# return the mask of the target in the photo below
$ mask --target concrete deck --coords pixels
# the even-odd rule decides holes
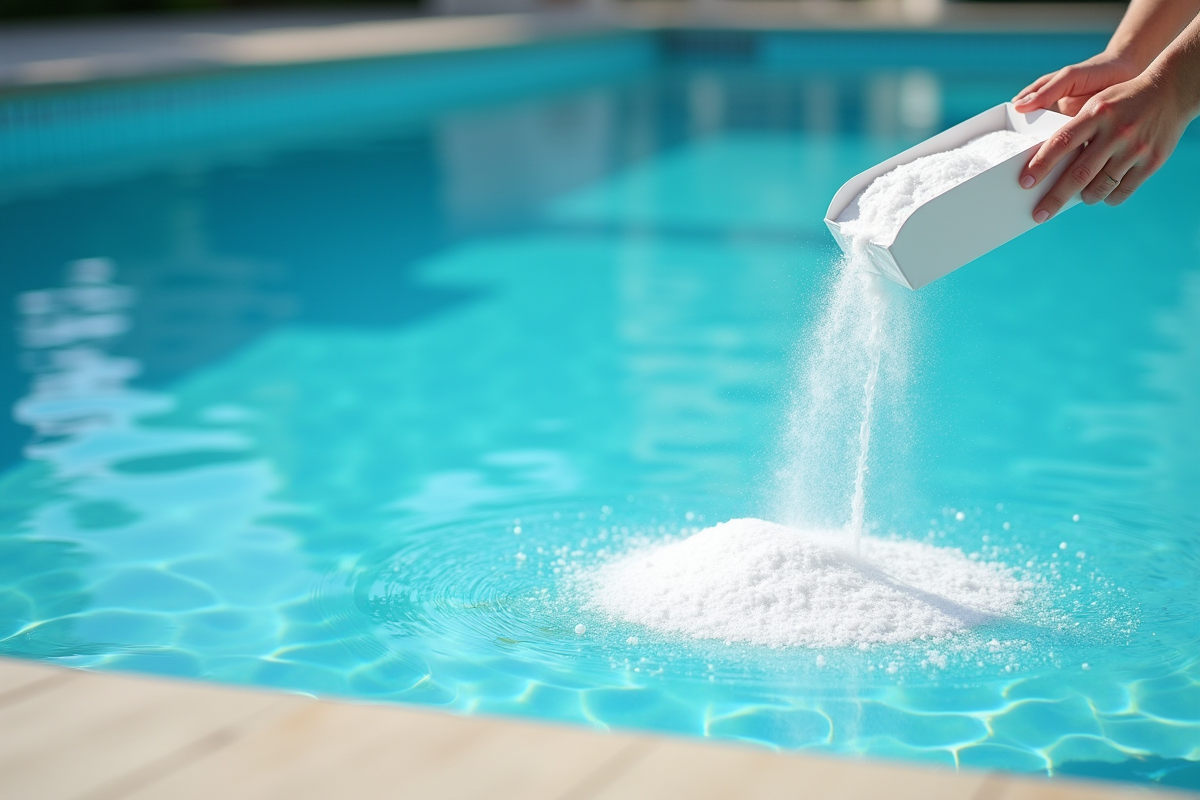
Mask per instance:
[[[936,800],[1115,800],[1184,798],[1188,795],[1109,783],[1032,779],[994,773],[953,771],[886,763],[779,754],[759,749],[642,735],[606,733],[520,721],[458,716],[414,707],[360,705],[204,684],[70,670],[27,661],[0,659],[0,796],[8,800],[135,800],[204,798],[282,800],[354,796],[494,800],[630,800],[673,797],[701,800],[766,798]]]
[[[661,28],[709,28],[781,30],[929,30],[951,32],[1113,32],[1124,12],[1127,3],[1113,2],[1069,3],[961,3],[942,0],[858,0],[852,3],[833,0],[637,0],[625,4],[625,23]]]
[[[679,28],[799,30],[834,29],[911,29],[953,31],[1065,31],[1107,32],[1114,29],[1124,8],[1122,3],[1020,4],[949,4],[939,0],[864,0],[855,3],[830,0],[598,0],[547,13],[449,17],[402,18],[384,12],[347,12],[187,14],[102,20],[9,23],[0,27],[0,89],[145,77],[240,67],[278,65],[496,47],[617,30]]]
[[[0,29],[0,87],[81,82],[185,73],[236,67],[280,65],[507,46],[612,28],[610,23],[588,14],[510,15],[445,18],[366,18],[328,14],[224,14],[169,16],[83,22],[15,24]]]

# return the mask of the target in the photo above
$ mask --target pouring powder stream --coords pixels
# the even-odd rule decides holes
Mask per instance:
[[[802,356],[794,368],[796,378],[773,491],[771,515],[784,524],[827,529],[846,528],[848,541],[856,551],[866,523],[868,473],[872,428],[882,395],[891,400],[903,386],[907,319],[899,289],[871,271],[864,252],[853,252],[841,260]]]
[[[1020,152],[1037,141],[1036,137],[1005,130],[982,136],[957,149],[924,157],[899,167],[877,179],[853,201],[838,218],[844,232],[852,237],[851,251],[841,268],[860,274],[864,308],[868,321],[863,342],[867,364],[853,488],[849,529],[857,551],[864,527],[870,436],[881,360],[883,355],[888,298],[883,281],[871,268],[868,248],[871,242],[890,243],[903,224],[916,208],[947,190]]]
[[[887,299],[880,284],[882,277],[865,272],[861,277],[866,289],[870,318],[866,344],[868,370],[864,388],[863,409],[858,438],[859,448],[851,504],[850,531],[853,538],[855,553],[860,552],[865,513],[865,487],[868,462],[871,426],[883,349],[884,321]]]
[[[922,204],[1032,145],[1036,137],[1005,130],[984,135],[955,150],[932,154],[900,166],[873,181],[838,217],[843,232],[852,238],[850,250],[840,262],[838,278],[816,327],[817,343],[797,385],[774,514],[787,524],[833,526],[845,519],[845,479],[853,475],[847,531],[857,552],[865,525],[867,480],[872,426],[877,407],[883,359],[891,359],[893,390],[901,389],[905,350],[905,319],[898,312],[896,290],[871,267],[870,244],[890,244],[907,218]],[[840,456],[856,444],[856,457]],[[857,432],[849,444],[848,430]]]
[[[1013,611],[1029,589],[1005,566],[968,559],[961,551],[909,541],[887,541],[865,536],[871,434],[881,395],[901,390],[905,364],[906,321],[895,295],[909,291],[886,282],[871,266],[870,245],[890,243],[905,220],[923,203],[1028,147],[1035,139],[1009,130],[983,136],[957,149],[920,158],[879,177],[837,219],[853,244],[840,264],[799,366],[777,482],[774,515],[783,525],[756,519],[731,520],[679,540],[641,546],[580,577],[588,605],[612,618],[666,632],[775,646],[864,646],[946,636]]]

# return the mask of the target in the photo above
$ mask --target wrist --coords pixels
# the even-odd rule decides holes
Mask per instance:
[[[1108,45],[1101,55],[1109,62],[1124,68],[1132,76],[1138,75],[1147,69],[1159,54],[1156,50],[1152,52],[1144,46],[1139,47],[1136,41],[1124,42],[1113,41]]]
[[[1145,76],[1151,84],[1163,90],[1186,122],[1200,115],[1200,64],[1193,53],[1168,51],[1164,53],[1147,68]]]

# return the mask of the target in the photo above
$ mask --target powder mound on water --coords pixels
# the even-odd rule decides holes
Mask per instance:
[[[900,166],[874,180],[847,208],[838,218],[844,233],[857,242],[873,241],[889,245],[903,224],[916,208],[950,189],[1021,152],[1039,141],[1036,136],[1003,130],[981,136],[956,149],[926,156]]]
[[[858,555],[840,543],[842,532],[804,531],[757,519],[735,519],[700,531],[686,539],[637,549],[596,569],[583,579],[590,606],[612,618],[670,634],[771,646],[841,647],[900,643],[923,637],[943,637],[1012,613],[1023,600],[1029,588],[1003,565],[970,560],[961,551],[917,542],[863,537]]]

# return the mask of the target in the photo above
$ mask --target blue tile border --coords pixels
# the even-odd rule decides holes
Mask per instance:
[[[357,125],[375,118],[389,122],[427,115],[440,109],[480,103],[533,92],[551,91],[645,71],[656,63],[660,52],[652,33],[623,33],[479,50],[272,67],[225,70],[189,76],[116,82],[19,93],[0,98],[0,174],[36,169],[53,162],[99,157],[114,150],[175,149],[198,145],[219,137],[250,137],[282,129],[328,130],[351,118]]]
[[[257,142],[320,136],[341,128],[422,118],[438,111],[642,74],[660,65],[691,67],[744,65],[755,69],[845,72],[926,67],[960,74],[1040,72],[1088,57],[1104,47],[1102,34],[795,31],[669,29],[659,31],[617,32],[482,49],[281,66],[226,69],[184,76],[107,82],[0,94],[0,174],[9,188],[47,177],[51,172],[90,163],[98,165],[113,154],[144,159],[159,153],[204,149],[214,141]]]
[[[892,67],[923,67],[995,72],[1043,67],[1047,70],[1093,56],[1107,45],[1107,35],[1090,33],[989,33],[858,31],[780,31],[666,30],[660,35],[665,60],[675,63],[700,64],[732,63],[774,67],[847,70]]]

